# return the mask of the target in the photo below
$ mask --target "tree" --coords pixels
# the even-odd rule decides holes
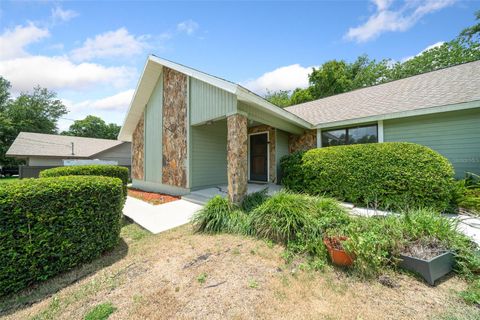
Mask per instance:
[[[470,40],[463,40],[458,38],[456,39],[445,43],[438,47],[433,48],[424,52],[417,56],[402,63],[396,63],[392,69],[388,80],[395,80],[448,67],[480,59],[480,43]]]
[[[290,105],[290,92],[286,90],[272,91],[267,90],[267,92],[265,96],[265,99],[275,105],[281,107],[286,107]]]
[[[469,41],[477,39],[475,40],[480,40],[480,10],[478,10],[475,14],[477,22],[476,24],[470,27],[466,28],[460,33],[459,37],[463,40]]]
[[[290,105],[293,105],[302,103],[314,100],[313,96],[311,92],[311,88],[310,87],[305,89],[298,88],[294,90],[290,98]]]
[[[67,113],[66,108],[60,100],[56,98],[56,93],[52,92],[47,89],[36,86],[32,93],[26,92],[21,93],[17,98],[12,100],[9,93],[10,85],[8,81],[0,77],[0,165],[9,165],[18,164],[19,162],[13,159],[4,157],[6,152],[17,136],[20,132],[57,133],[57,122],[60,117]]]
[[[77,120],[70,126],[68,131],[62,132],[63,135],[67,135],[83,137],[99,138],[116,140],[119,133],[121,127],[114,123],[106,124],[104,120],[96,116],[88,115],[85,119],[81,120]]]

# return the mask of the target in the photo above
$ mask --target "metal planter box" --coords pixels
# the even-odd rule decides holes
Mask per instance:
[[[433,286],[436,280],[442,277],[452,271],[455,259],[453,253],[448,251],[429,260],[425,260],[416,258],[409,256],[404,255],[400,255],[401,260],[400,265],[403,268],[412,271],[421,275],[429,284]]]

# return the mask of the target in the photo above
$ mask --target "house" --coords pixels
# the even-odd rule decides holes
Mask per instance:
[[[280,179],[279,161],[281,157],[295,151],[313,148],[355,143],[395,141],[409,141],[429,146],[446,156],[454,165],[457,177],[461,178],[468,172],[480,173],[480,61],[473,62],[349,92],[283,109],[275,106],[242,86],[152,55],[147,61],[119,135],[120,140],[132,142],[132,172],[133,186],[141,189],[183,195],[198,189],[227,184],[230,200],[239,202],[245,194],[248,182],[278,183]]]
[[[20,167],[20,178],[37,177],[41,170],[54,167],[63,166],[65,160],[91,160],[96,159],[104,161],[111,161],[116,164],[128,167],[131,167],[131,143],[117,140],[112,140],[48,134],[21,132],[14,141],[6,153],[7,156],[26,160],[26,165]]]

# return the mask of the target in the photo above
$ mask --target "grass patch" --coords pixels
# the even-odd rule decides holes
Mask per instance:
[[[287,263],[295,263],[305,270],[322,270],[328,263],[326,249],[322,241],[324,236],[347,236],[344,248],[356,256],[352,270],[355,275],[365,279],[374,278],[391,269],[396,270],[399,255],[410,244],[418,241],[432,239],[441,243],[443,247],[453,251],[456,256],[456,272],[470,279],[480,268],[480,258],[474,254],[476,246],[470,239],[457,231],[454,222],[440,215],[434,209],[423,209],[411,210],[398,215],[371,218],[350,216],[333,198],[318,197],[282,191],[270,197],[264,197],[258,194],[248,200],[248,205],[241,207],[252,208],[250,212],[241,210],[226,199],[218,197],[209,202],[194,220],[198,231],[218,233],[222,232],[252,235],[270,242],[280,243],[286,247],[283,256]],[[469,300],[475,299],[475,290],[464,294]],[[249,253],[255,255],[258,253],[254,250]],[[298,258],[304,259],[299,265]]]
[[[18,177],[4,177],[0,178],[0,185],[2,184],[6,184],[14,182],[19,181]]]
[[[110,302],[106,302],[108,303],[103,303],[96,306],[85,315],[84,320],[103,320],[108,319],[110,315],[116,311],[116,307]]]

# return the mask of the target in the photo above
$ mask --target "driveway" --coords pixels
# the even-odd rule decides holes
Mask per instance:
[[[194,213],[203,206],[184,200],[179,200],[157,205],[153,205],[144,201],[128,196],[123,210],[123,214],[128,217],[147,230],[155,234],[180,226],[189,222]]]

